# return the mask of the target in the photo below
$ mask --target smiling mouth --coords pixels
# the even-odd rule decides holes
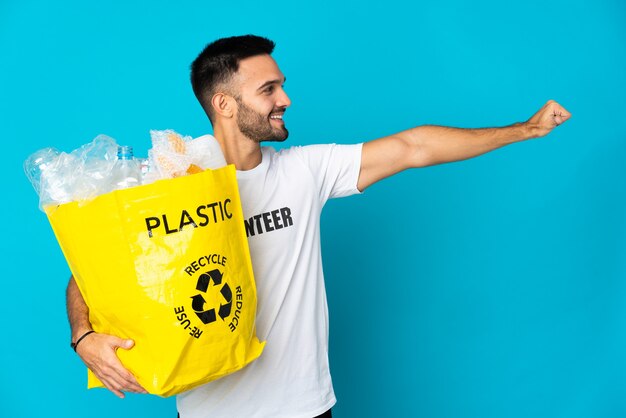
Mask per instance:
[[[283,118],[283,113],[279,113],[281,114],[271,114],[269,117],[270,120],[279,121],[277,122],[284,123]]]

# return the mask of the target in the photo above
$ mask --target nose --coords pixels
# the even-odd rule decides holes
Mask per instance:
[[[291,101],[288,96],[286,92],[281,87],[279,96],[276,103],[277,107],[286,108],[290,106],[291,105]]]

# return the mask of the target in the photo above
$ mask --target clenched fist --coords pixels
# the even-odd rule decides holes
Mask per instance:
[[[546,135],[552,131],[555,127],[560,125],[570,118],[571,114],[567,110],[554,100],[549,100],[542,108],[529,119],[526,123],[533,131],[533,137],[541,137]]]

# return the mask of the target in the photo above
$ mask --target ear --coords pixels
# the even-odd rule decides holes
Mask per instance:
[[[234,113],[234,105],[233,101],[231,97],[223,93],[217,93],[213,95],[211,100],[211,104],[215,112],[223,117],[229,118],[233,117]]]

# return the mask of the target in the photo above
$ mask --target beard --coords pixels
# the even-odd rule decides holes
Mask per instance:
[[[288,135],[288,130],[283,126],[277,128],[272,125],[268,115],[262,115],[251,108],[245,105],[241,99],[235,98],[238,105],[237,124],[240,131],[248,138],[258,143],[265,141],[281,142],[287,139]]]

